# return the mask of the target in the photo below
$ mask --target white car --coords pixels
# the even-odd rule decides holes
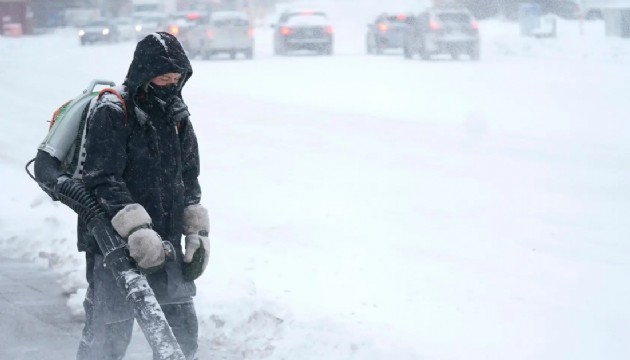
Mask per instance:
[[[229,54],[230,58],[235,59],[238,53],[242,53],[247,59],[252,59],[254,55],[254,33],[247,14],[236,11],[216,11],[211,14],[206,22],[196,25],[189,29],[186,41],[187,45],[192,56],[197,55],[201,55],[203,59],[207,59],[216,54],[224,53]]]
[[[136,18],[136,23],[135,27],[136,39],[139,40],[143,39],[145,36],[154,32],[165,31],[168,18],[166,15],[160,15],[143,16],[143,17]]]
[[[296,10],[286,10],[279,18],[277,24],[273,24],[274,34],[274,54],[279,55],[286,55],[289,51],[300,50],[308,50],[315,51],[321,54],[329,55],[333,54],[334,31],[326,13],[322,11],[306,9]]]
[[[136,33],[135,26],[136,24],[132,18],[123,17],[125,18],[116,18],[115,23],[119,32],[119,41],[129,41],[136,40]]]

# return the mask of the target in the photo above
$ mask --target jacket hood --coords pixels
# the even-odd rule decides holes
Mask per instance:
[[[164,32],[155,32],[147,36],[138,42],[124,84],[127,88],[130,94],[131,99],[135,101],[136,96],[141,88],[150,82],[154,77],[167,73],[181,73],[182,77],[179,83],[179,94],[181,98],[181,91],[183,87],[192,74],[192,67],[188,58],[185,53],[181,44],[174,35]]]

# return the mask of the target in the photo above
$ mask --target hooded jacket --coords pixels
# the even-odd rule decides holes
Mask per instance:
[[[86,157],[83,170],[83,179],[88,189],[92,191],[111,218],[127,204],[140,203],[151,216],[154,230],[166,241],[170,241],[175,246],[178,262],[182,260],[182,218],[184,206],[200,203],[201,191],[198,181],[199,171],[199,158],[197,140],[184,103],[181,99],[181,90],[192,74],[192,68],[179,41],[170,34],[161,32],[148,35],[138,43],[121,92],[124,104],[114,95],[108,94],[101,96],[88,117],[86,140]],[[164,269],[147,277],[159,300],[168,299],[164,302],[178,302],[174,298],[194,295],[194,285],[190,284],[186,289],[181,288],[181,264],[168,264]],[[175,101],[178,112],[185,111],[185,116],[174,116],[171,102],[165,103],[152,94],[149,82],[155,77],[167,73],[182,73]],[[88,234],[80,232],[79,249],[90,252],[99,253],[92,245]]]

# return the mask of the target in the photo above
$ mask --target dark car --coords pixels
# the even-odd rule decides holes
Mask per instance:
[[[91,21],[82,26],[78,32],[80,44],[83,45],[99,42],[104,42],[111,43],[119,41],[119,32],[117,27],[114,22],[106,19],[100,19]]]
[[[419,14],[411,19],[405,37],[403,51],[405,58],[411,58],[418,53],[422,59],[429,59],[432,55],[445,54],[450,54],[453,59],[458,59],[461,54],[466,54],[473,60],[478,60],[480,56],[479,35],[479,26],[471,13],[466,8],[434,8]]]
[[[407,14],[395,14],[383,13],[376,18],[373,23],[368,24],[368,28],[366,36],[366,48],[368,54],[382,54],[385,49],[398,49],[403,47],[405,34],[409,17]]]
[[[323,54],[331,55],[333,52],[333,28],[331,25],[326,13],[322,11],[306,10],[285,11],[280,17],[277,24],[271,25],[274,30],[274,53],[278,55],[285,55],[288,51],[303,50],[311,50]]]

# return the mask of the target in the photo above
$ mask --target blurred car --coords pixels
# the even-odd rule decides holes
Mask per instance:
[[[190,51],[188,42],[190,37],[189,32],[195,27],[207,23],[208,16],[206,12],[190,11],[185,11],[172,14],[166,21],[164,31],[176,36],[186,51]]]
[[[419,54],[421,58],[425,60],[436,54],[450,54],[453,59],[458,59],[461,54],[467,54],[471,60],[478,60],[480,56],[479,33],[479,26],[471,13],[466,8],[434,8],[423,12],[412,18],[405,34],[403,52],[405,58],[412,58],[414,54]]]
[[[191,56],[200,55],[204,59],[208,59],[215,54],[228,53],[231,59],[235,59],[238,53],[243,53],[247,59],[252,59],[254,55],[254,33],[247,14],[239,11],[214,11],[209,17],[207,23],[203,24],[199,24],[189,29],[186,41]]]
[[[136,39],[140,40],[149,34],[160,31],[165,31],[165,27],[167,22],[168,17],[164,14],[153,14],[155,15],[144,16],[136,18],[135,21],[136,25],[135,26]]]
[[[405,34],[409,16],[405,14],[396,14],[384,13],[376,17],[373,23],[368,24],[368,28],[366,36],[366,49],[368,54],[382,54],[385,49],[397,49],[403,47]]]
[[[78,34],[81,46],[82,45],[90,44],[98,42],[105,42],[110,43],[117,42],[119,37],[119,33],[115,23],[107,19],[97,19],[88,22],[84,25],[80,27]]]
[[[114,22],[118,30],[119,34],[119,41],[128,41],[136,39],[135,23],[132,18],[128,17],[121,18],[117,18]]]
[[[308,10],[287,10],[279,18],[278,23],[271,26],[274,28],[274,53],[277,55],[285,55],[287,52],[297,50],[312,50],[322,54],[332,55],[333,51],[333,36],[334,32],[326,13],[322,11]]]

